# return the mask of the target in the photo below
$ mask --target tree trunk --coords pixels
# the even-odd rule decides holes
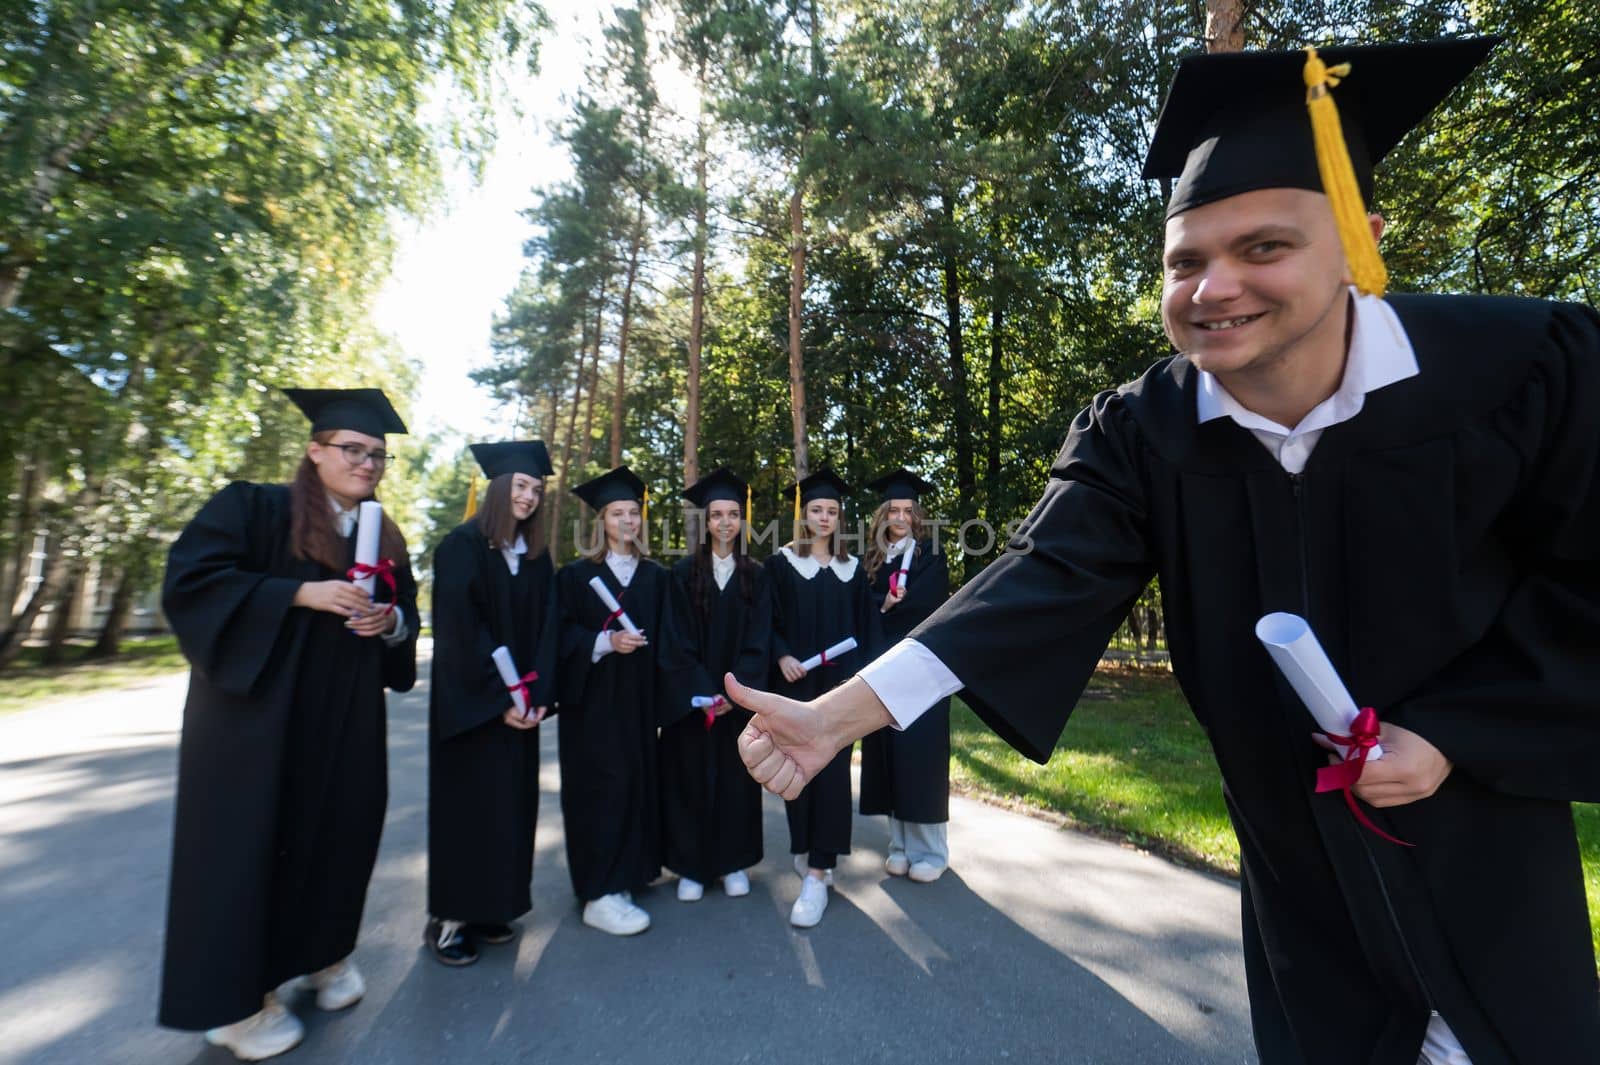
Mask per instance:
[[[973,436],[961,316],[960,264],[953,250],[948,247],[944,255],[943,284],[946,315],[946,329],[958,494],[959,517],[964,521],[973,515],[972,499],[975,480]],[[954,242],[954,206],[952,197],[945,192],[940,199],[947,241]]]
[[[1243,26],[1245,12],[1244,0],[1206,0],[1206,14],[1205,35],[1207,51],[1212,53],[1242,51],[1245,44]]]
[[[46,604],[55,596],[62,575],[64,554],[58,543],[55,549],[47,555],[41,581],[13,619],[9,627],[0,638],[0,672],[9,666],[18,655],[38,615]]]
[[[629,257],[621,307],[612,418],[612,436],[610,452],[610,464],[613,469],[622,464],[623,419],[626,395],[626,364],[631,325],[632,299],[638,273],[639,258],[643,242],[644,232],[645,198],[642,192],[638,198],[635,218],[629,240]]]
[[[85,656],[90,659],[110,658],[118,654],[137,587],[141,583],[136,577],[133,567],[127,567],[118,576],[118,581],[112,599],[93,646]]]
[[[797,481],[810,474],[806,426],[807,422],[802,337],[802,320],[806,249],[803,208],[803,191],[797,174],[789,205],[790,227],[790,284],[788,316],[790,386],[795,474]]]
[[[39,662],[45,666],[57,666],[65,659],[66,640],[71,636],[74,607],[82,590],[86,569],[86,565],[81,555],[74,558],[69,567],[69,572],[52,604],[49,624],[47,628],[46,645]]]
[[[4,590],[5,598],[0,615],[8,626],[14,605],[26,576],[35,537],[34,527],[38,493],[44,478],[39,462],[25,462],[19,489],[19,503],[14,528],[14,539],[10,558],[6,560],[7,572],[0,576],[0,590]]]
[[[697,121],[695,227],[691,293],[691,317],[689,338],[686,397],[687,405],[684,436],[684,483],[689,486],[699,480],[698,452],[701,370],[703,344],[705,289],[705,257],[707,238],[707,134],[702,101]],[[699,79],[703,91],[705,82],[705,59],[700,60]]]
[[[988,517],[992,522],[999,522],[1004,517],[997,512],[1002,437],[1001,386],[1003,371],[1003,336],[1006,290],[997,267],[992,282],[990,309],[990,348],[989,352],[987,422],[988,433],[986,461],[985,505]]]

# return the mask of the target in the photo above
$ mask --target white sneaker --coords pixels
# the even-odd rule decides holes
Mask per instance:
[[[229,1025],[209,1030],[204,1034],[207,1042],[231,1051],[238,1059],[245,1061],[260,1061],[289,1051],[301,1042],[305,1033],[303,1024],[297,1017],[278,1002],[275,994],[268,993],[264,1000],[263,1009],[254,1015]]]
[[[909,868],[909,878],[913,881],[923,883],[931,883],[940,878],[946,867],[940,864],[923,860],[920,860],[911,864]]]
[[[909,860],[904,852],[896,851],[890,853],[885,860],[885,871],[892,876],[906,876],[910,868]]]
[[[808,875],[803,881],[801,892],[791,910],[790,921],[793,926],[803,928],[815,927],[822,918],[828,903],[828,887],[822,879]]]
[[[805,855],[795,855],[793,864],[797,876],[804,878],[809,875],[809,864]],[[824,870],[824,882],[826,886],[833,887],[834,880],[833,869]]]
[[[360,1001],[366,990],[363,978],[351,959],[347,958],[335,964],[306,977],[307,984],[316,991],[316,1005],[324,1011],[335,1011],[347,1008]]]
[[[703,885],[698,881],[685,877],[680,877],[677,888],[677,897],[680,902],[694,902],[702,899],[704,892]]]
[[[730,897],[740,897],[748,895],[751,889],[749,878],[745,871],[737,871],[726,875],[721,879],[726,895]]]
[[[582,918],[584,924],[613,935],[624,936],[641,933],[650,927],[650,917],[646,912],[632,903],[621,893],[614,893],[586,903]]]

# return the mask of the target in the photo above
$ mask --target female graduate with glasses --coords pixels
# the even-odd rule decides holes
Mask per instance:
[[[600,528],[589,554],[563,566],[557,579],[561,619],[559,691],[561,722],[558,734],[563,813],[569,869],[586,925],[616,936],[645,932],[651,919],[632,897],[660,875],[662,856],[656,730],[690,713],[693,662],[681,648],[679,634],[683,623],[670,572],[647,556],[643,482],[624,465],[573,489],[598,515]]]
[[[687,605],[687,639],[698,667],[694,692],[703,699],[721,699],[662,729],[660,741],[666,867],[679,875],[677,898],[688,903],[701,899],[705,884],[719,878],[729,897],[749,894],[747,869],[759,863],[763,854],[761,789],[746,772],[737,750],[737,739],[750,715],[732,706],[723,694],[723,676],[731,671],[745,683],[765,682],[769,666],[772,611],[768,576],[747,554],[748,484],[724,466],[703,478],[682,493],[700,512],[703,534],[695,550],[672,567],[680,597]]]
[[[453,967],[477,961],[479,944],[508,943],[516,934],[511,922],[528,912],[539,795],[539,725],[554,702],[556,651],[559,639],[554,573],[541,505],[551,466],[544,442],[535,440],[471,444],[471,451],[489,480],[482,507],[442,539],[434,556],[434,652],[430,698],[429,845],[427,946],[439,962]]]
[[[207,1029],[206,1038],[248,1061],[288,1051],[304,1037],[304,1026],[273,993],[289,979],[307,974],[319,1008],[339,1010],[361,999],[365,984],[351,959],[384,819],[387,791],[385,688],[407,692],[415,680],[416,593],[403,538],[392,519],[382,514],[377,563],[356,570],[358,530],[362,502],[372,500],[389,460],[384,435],[407,430],[380,389],[289,389],[284,391],[312,419],[312,438],[290,485],[231,482],[204,506],[169,550],[162,608],[192,667],[180,746],[173,855],[159,1020],[180,1029]],[[356,579],[371,578],[371,595]]]
[[[863,738],[860,807],[862,815],[887,814],[891,833],[885,866],[887,873],[921,882],[936,881],[948,867],[949,773],[949,697],[943,698],[904,731],[885,727]],[[926,517],[918,498],[934,486],[902,467],[868,484],[881,497],[870,526],[864,561],[873,601],[880,613],[887,646],[897,643],[950,596],[946,558],[924,534]]]
[[[881,644],[881,630],[863,569],[842,543],[842,502],[852,489],[832,470],[826,467],[795,484],[796,537],[764,563],[773,588],[773,681],[776,691],[796,700],[809,700],[841,684],[872,659]],[[796,927],[815,927],[824,914],[838,856],[850,852],[852,820],[850,763],[851,747],[841,750],[798,798],[785,804],[796,871],[802,878],[801,890],[789,918]],[[837,663],[824,661],[807,671],[806,662],[849,638],[858,645]]]

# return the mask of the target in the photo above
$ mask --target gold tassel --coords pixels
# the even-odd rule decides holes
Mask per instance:
[[[647,540],[648,525],[649,490],[647,484],[644,489],[641,510],[641,540]]]
[[[478,474],[474,472],[471,478],[468,494],[463,516],[463,521],[471,520],[475,515],[478,509]]]
[[[1329,67],[1318,57],[1316,49],[1308,46],[1303,78],[1307,88],[1307,105],[1312,125],[1317,161],[1324,190],[1330,201],[1342,245],[1357,288],[1362,293],[1382,297],[1385,293],[1388,279],[1386,268],[1373,236],[1341,127],[1338,111],[1329,91],[1351,72],[1349,63]]]
[[[794,527],[793,536],[797,549],[801,541],[801,522],[802,518],[801,497],[801,490],[798,482],[794,489],[793,521]]]
[[[743,532],[743,541],[747,551],[750,541],[750,525],[753,518],[752,489],[747,481],[747,486],[745,508],[745,520]]]

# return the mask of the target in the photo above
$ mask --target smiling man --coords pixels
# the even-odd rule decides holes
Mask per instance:
[[[933,702],[958,691],[991,728],[1030,758],[1046,760],[1107,641],[1153,574],[1161,580],[1173,669],[1214,750],[1241,850],[1244,951],[1257,1047],[1264,1064],[1587,1063],[1600,1043],[1600,1002],[1570,801],[1600,801],[1600,320],[1590,307],[1481,297],[1382,296],[1381,219],[1366,214],[1373,165],[1478,64],[1494,42],[1468,40],[1330,50],[1323,59],[1351,66],[1335,96],[1347,149],[1314,134],[1307,104],[1328,91],[1319,63],[1300,52],[1202,56],[1182,64],[1157,127],[1145,175],[1175,179],[1165,229],[1163,323],[1178,353],[1123,388],[1102,394],[1075,419],[1044,493],[1010,550],[857,679],[807,704],[727,685],[757,715],[741,741],[746,765],[769,789],[791,797],[849,740],[887,723],[903,729]],[[1313,741],[1313,722],[1252,634],[1260,616],[1280,609],[1307,616],[1359,703],[1378,710],[1384,758],[1368,764],[1354,790],[1366,828],[1338,794],[1317,794],[1314,777],[1330,756]]]

